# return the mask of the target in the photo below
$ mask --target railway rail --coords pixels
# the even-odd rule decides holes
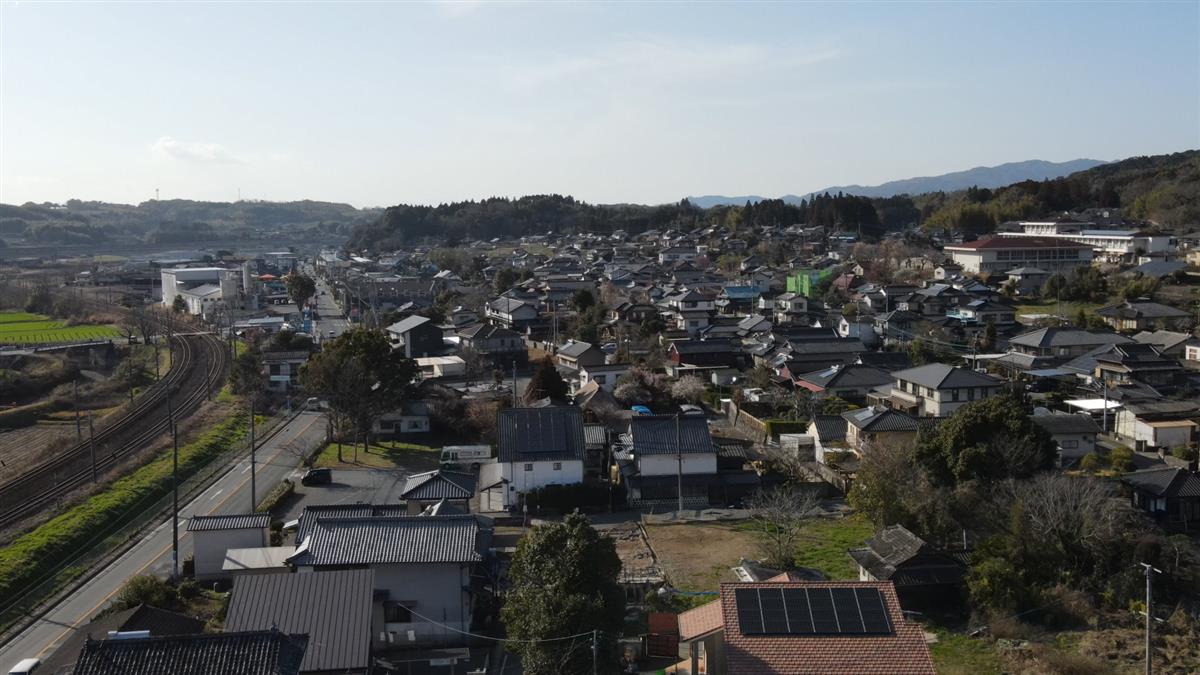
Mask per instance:
[[[111,468],[169,431],[167,393],[171,394],[171,406],[175,422],[190,415],[217,389],[223,384],[230,365],[230,357],[226,344],[214,334],[177,334],[171,338],[175,356],[167,374],[133,402],[130,408],[95,432],[93,439],[83,441],[51,459],[0,485],[0,528],[5,528],[52,506],[69,493],[96,480]]]

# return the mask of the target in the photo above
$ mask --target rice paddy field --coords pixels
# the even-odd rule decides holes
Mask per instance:
[[[43,315],[21,312],[0,312],[0,344],[15,345],[32,345],[108,339],[119,337],[120,333],[114,327],[105,325],[81,325],[69,326]]]

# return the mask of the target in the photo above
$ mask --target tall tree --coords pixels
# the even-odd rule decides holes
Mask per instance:
[[[1024,478],[1053,465],[1057,449],[1049,434],[1030,420],[1025,403],[1010,393],[1005,393],[968,404],[957,410],[931,434],[920,436],[917,448],[917,457],[938,483],[953,485],[970,480],[995,481],[1011,477]]]
[[[615,646],[623,623],[624,595],[617,582],[621,565],[612,540],[597,533],[584,516],[576,512],[565,517],[562,522],[539,526],[520,540],[508,574],[511,585],[502,610],[502,618],[510,641],[507,648],[521,657],[522,672],[528,675],[551,675],[592,672],[592,631],[597,631],[599,673],[616,673]]]
[[[365,445],[371,427],[379,416],[398,407],[408,393],[417,371],[415,362],[403,357],[402,353],[393,349],[382,331],[356,328],[342,334],[306,363],[300,371],[300,381],[306,390],[327,400],[334,421],[341,432],[354,431],[356,441],[361,436]]]
[[[299,312],[303,313],[304,306],[316,293],[316,287],[315,280],[294,270],[283,277],[289,298],[296,304]]]
[[[546,398],[553,400],[565,400],[569,392],[569,387],[558,372],[550,357],[546,357],[540,361],[529,382],[524,397],[525,403],[531,403]]]

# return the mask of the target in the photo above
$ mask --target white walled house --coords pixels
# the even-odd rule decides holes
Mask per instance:
[[[206,315],[216,303],[223,301],[228,305],[241,308],[242,270],[214,267],[199,267],[197,268],[174,268],[161,270],[161,304],[171,308],[177,296],[184,298],[189,315]]]
[[[940,363],[932,363],[892,373],[894,380],[888,397],[882,402],[915,416],[926,417],[946,417],[968,403],[999,394],[1002,386],[1002,381],[989,375]]]
[[[1049,415],[1032,415],[1031,420],[1050,434],[1057,446],[1059,453],[1057,464],[1064,469],[1072,467],[1085,456],[1095,450],[1095,441],[1101,430],[1091,416],[1082,414],[1049,414]]]
[[[511,508],[519,503],[521,495],[549,485],[573,485],[582,483],[585,446],[582,411],[573,406],[553,406],[541,408],[514,408],[501,411],[498,416],[498,461],[480,466],[481,511],[497,511]]]
[[[718,470],[717,446],[713,443],[706,418],[701,415],[639,415],[630,419],[630,432],[622,437],[625,449],[617,455],[622,479],[627,487],[627,497],[631,505],[644,506],[658,503],[677,504],[679,499],[679,489],[682,482],[684,504],[694,507],[708,506],[709,500],[709,487]]]
[[[995,237],[958,244],[948,244],[943,248],[965,272],[976,274],[998,274],[1022,267],[1034,267],[1054,273],[1067,272],[1078,266],[1092,264],[1093,250],[1091,246],[1070,241],[1040,237],[1014,237]]]
[[[186,529],[193,537],[194,573],[197,580],[215,579],[227,576],[223,569],[226,553],[231,549],[257,548],[269,546],[270,513],[259,513],[246,515],[192,516]]]
[[[586,366],[579,368],[579,383],[581,388],[591,382],[595,382],[597,386],[611,393],[620,377],[629,371],[631,364],[603,364],[605,365]]]

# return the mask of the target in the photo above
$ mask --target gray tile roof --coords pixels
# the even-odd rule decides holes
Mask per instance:
[[[1100,432],[1100,428],[1089,415],[1079,414],[1054,414],[1050,415],[1035,415],[1030,418],[1033,422],[1051,434],[1096,434]]]
[[[717,449],[712,440],[707,421],[703,416],[681,415],[640,415],[632,418],[629,435],[634,456],[669,454],[681,453],[686,454],[715,453]]]
[[[989,375],[940,363],[933,363],[892,373],[895,378],[929,388],[935,389],[973,387],[993,387],[1001,385],[1001,381]]]
[[[401,504],[383,505],[357,504],[335,504],[331,505],[316,505],[306,506],[298,519],[296,538],[297,543],[303,540],[317,520],[327,518],[359,518],[401,516],[407,515],[407,507]]]
[[[473,515],[436,517],[404,516],[353,518],[319,518],[310,528],[289,562],[303,566],[357,565],[403,563],[465,563],[480,560],[477,548],[479,533],[478,522]]]
[[[237,515],[193,516],[188,523],[187,531],[191,532],[200,531],[250,529],[265,529],[270,527],[270,521],[271,517],[269,513],[255,513],[257,514]]]
[[[846,420],[839,416],[833,415],[818,415],[813,418],[812,423],[815,426],[816,434],[821,442],[825,443],[844,440],[846,436],[847,424]]]
[[[1163,318],[1185,318],[1189,316],[1188,312],[1161,303],[1149,302],[1127,302],[1102,307],[1096,310],[1096,314],[1102,317],[1127,319],[1140,318],[1152,319]]]
[[[225,622],[225,632],[275,629],[288,633],[309,635],[308,647],[300,667],[304,671],[326,671],[365,670],[370,662],[371,617],[374,588],[374,570],[357,569],[307,573],[247,575],[236,577]]]
[[[498,416],[498,430],[499,462],[559,461],[583,459],[584,441],[582,412],[579,408],[570,406],[551,406],[540,408],[512,408],[501,411]]]
[[[412,475],[407,478],[401,495],[401,499],[411,499],[424,501],[446,499],[458,500],[471,498],[475,491],[476,479],[475,474],[441,470],[427,472]]]
[[[418,315],[413,315],[405,318],[388,326],[385,332],[401,334],[406,333],[414,329],[431,321],[429,318]]]
[[[961,561],[961,551],[950,554],[939,551],[902,526],[895,525],[883,529],[866,541],[864,548],[849,550],[850,556],[878,580],[892,580],[898,585],[926,585],[955,584],[961,581],[967,569]]]
[[[1200,497],[1200,476],[1177,467],[1148,469],[1124,474],[1121,481],[1137,489],[1146,492],[1156,497]]]
[[[1023,333],[1010,339],[1010,343],[1022,346],[1042,348],[1082,346],[1096,346],[1110,344],[1118,344],[1131,342],[1130,338],[1115,333],[1102,331],[1090,331],[1072,328],[1052,327],[1046,327]]]
[[[69,673],[89,636],[105,636],[110,631],[134,631],[147,630],[154,636],[198,634],[204,631],[204,621],[173,612],[146,605],[139,606],[107,615],[80,626],[69,634],[61,645],[48,658],[44,658],[41,668],[47,673]]]
[[[844,366],[834,366],[818,371],[801,375],[799,379],[823,388],[854,387],[873,387],[891,382],[893,378],[887,371],[871,366],[856,364],[851,364]]]
[[[559,348],[557,353],[568,358],[577,358],[593,348],[592,344],[588,342],[571,340]]]
[[[880,406],[856,409],[842,413],[842,417],[848,423],[863,431],[876,432],[915,432],[919,429],[917,420],[909,415]]]
[[[73,675],[246,675],[293,675],[298,674],[308,641],[307,635],[290,635],[277,631],[247,632],[169,636],[115,640],[87,640],[73,669]]]

